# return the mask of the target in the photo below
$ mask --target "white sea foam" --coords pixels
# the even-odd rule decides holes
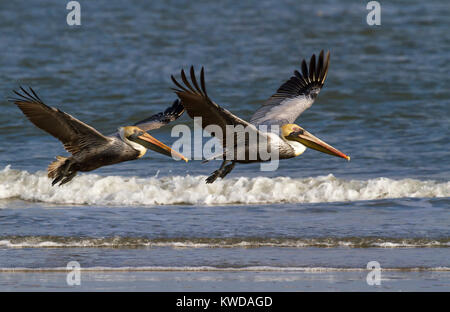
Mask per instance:
[[[435,248],[450,248],[450,239],[405,238],[369,237],[336,238],[330,237],[306,238],[189,238],[157,239],[122,237],[90,238],[86,237],[80,238],[76,237],[54,236],[6,236],[0,238],[0,247],[13,248],[149,248],[167,247],[176,249],[180,248],[184,249],[201,248],[259,248],[263,247],[286,248],[306,248],[310,247],[325,248]]]
[[[26,171],[15,170],[7,166],[0,173],[0,199],[11,199],[16,198],[24,200],[61,204],[114,205],[163,205],[186,204],[212,205],[231,204],[309,203],[369,200],[393,198],[409,198],[413,197],[424,198],[450,197],[450,181],[444,182],[438,182],[431,180],[404,179],[396,180],[382,177],[366,180],[348,180],[336,178],[332,175],[306,178],[295,178],[283,177],[271,178],[261,177],[249,178],[245,177],[224,179],[217,181],[213,184],[204,184],[205,176],[181,176],[140,178],[136,177],[110,176],[105,177],[94,174],[80,174],[71,182],[61,187],[52,187],[50,181],[44,172],[30,173]]]

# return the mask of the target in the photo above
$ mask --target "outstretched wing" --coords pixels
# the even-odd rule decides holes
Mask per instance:
[[[251,118],[250,122],[255,125],[267,124],[268,125],[280,125],[294,123],[298,116],[312,105],[324,84],[327,74],[329,65],[330,53],[329,51],[324,59],[324,51],[322,50],[319,55],[317,63],[315,54],[312,55],[309,64],[309,70],[305,60],[302,61],[301,69],[302,73],[296,70],[293,76],[280,87],[254,114]]]
[[[68,114],[57,109],[46,105],[31,88],[27,91],[20,86],[21,92],[13,91],[20,98],[11,98],[10,101],[17,105],[31,122],[39,128],[47,132],[61,141],[68,152],[75,154],[87,147],[108,143],[109,139],[92,127],[84,123]]]
[[[136,123],[134,125],[145,131],[149,131],[152,130],[157,129],[177,119],[182,115],[184,111],[184,107],[179,99],[178,99],[173,102],[172,106],[168,108],[163,112],[158,113]]]
[[[180,83],[171,75],[172,80],[178,89],[174,89],[185,108],[188,114],[192,118],[201,117],[202,125],[203,129],[211,125],[218,125],[222,130],[223,138],[220,138],[224,147],[226,146],[226,130],[227,125],[241,125],[244,127],[251,126],[250,124],[218,105],[210,99],[206,91],[203,66],[200,75],[200,87],[196,78],[194,69],[191,65],[190,72],[191,83],[187,80],[184,70],[181,70],[181,78],[184,84],[184,86]]]

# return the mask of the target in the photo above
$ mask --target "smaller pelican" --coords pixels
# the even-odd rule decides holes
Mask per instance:
[[[72,156],[68,157],[56,156],[57,160],[48,165],[48,177],[53,179],[52,186],[59,182],[62,185],[72,180],[78,171],[85,172],[91,171],[100,167],[141,158],[149,149],[168,156],[175,156],[186,161],[189,161],[183,156],[149,135],[146,131],[157,129],[183,115],[184,109],[180,101],[176,100],[171,107],[162,112],[145,119],[132,126],[119,127],[118,132],[109,136],[105,136],[92,127],[84,123],[68,114],[57,109],[46,105],[31,88],[28,92],[20,86],[22,93],[14,91],[20,98],[9,99],[20,108],[25,115],[34,125],[55,137],[63,143],[64,147]]]

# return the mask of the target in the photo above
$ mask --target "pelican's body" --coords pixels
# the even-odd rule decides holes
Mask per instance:
[[[156,114],[132,126],[120,127],[117,133],[107,136],[102,134],[92,127],[57,109],[46,105],[42,101],[30,87],[30,93],[21,87],[22,93],[14,91],[20,98],[11,99],[22,111],[32,123],[60,140],[68,152],[73,154],[69,157],[57,156],[57,160],[51,163],[48,168],[48,176],[53,179],[53,185],[60,181],[60,185],[67,183],[79,172],[87,172],[105,166],[141,158],[146,152],[148,148],[168,156],[173,155],[186,160],[182,155],[175,152],[165,145],[149,135],[146,131],[156,129],[178,118],[183,113],[184,109],[179,100],[175,101],[172,106],[162,113]]]
[[[287,159],[301,155],[309,147],[328,154],[344,158],[349,161],[349,157],[311,134],[294,123],[300,114],[312,105],[323,85],[327,75],[329,63],[329,51],[325,58],[322,50],[317,61],[314,54],[309,63],[309,71],[305,59],[302,63],[301,73],[295,70],[294,75],[279,88],[254,114],[248,122],[233,114],[212,101],[206,91],[203,67],[200,76],[200,85],[197,80],[192,66],[190,72],[191,83],[187,78],[184,70],[181,71],[182,85],[172,76],[173,81],[178,89],[174,90],[182,102],[190,118],[201,117],[202,122],[201,126],[206,130],[215,133],[209,129],[214,125],[218,126],[224,135],[220,138],[223,148],[223,152],[209,159],[220,158],[224,159],[220,168],[207,178],[207,183],[212,183],[219,177],[223,178],[233,169],[236,163],[246,163],[267,161],[258,152],[256,157],[250,157],[253,151],[258,150],[260,143],[253,143],[245,135],[258,137],[258,142],[262,142],[272,151],[276,151],[278,159]],[[234,138],[241,136],[241,140],[237,139],[231,147],[227,145],[226,134],[229,126],[245,128],[246,134],[242,135],[237,131]],[[244,148],[245,157],[237,158],[239,148]]]
[[[100,144],[88,149],[84,149],[68,158],[67,159],[72,163],[71,170],[85,172],[94,170],[104,166],[120,163],[126,161],[135,160],[145,155],[146,149],[142,151],[125,142],[120,136],[110,135],[112,136],[104,136],[107,140],[104,144]]]

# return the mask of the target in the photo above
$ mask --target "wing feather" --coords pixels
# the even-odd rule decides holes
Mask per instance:
[[[50,107],[43,103],[32,88],[28,91],[20,87],[21,92],[12,90],[19,97],[10,99],[10,101],[17,105],[31,122],[39,128],[45,131],[60,140],[68,152],[75,154],[86,148],[109,142],[109,139],[92,127],[86,124],[66,113],[56,108]]]
[[[201,126],[205,129],[208,125],[218,125],[222,130],[223,135],[222,142],[223,146],[226,147],[226,131],[227,125],[241,125],[245,127],[251,126],[251,124],[223,108],[211,100],[207,94],[205,80],[204,68],[202,67],[200,74],[200,89],[193,66],[191,67],[190,72],[191,83],[188,82],[184,70],[181,70],[181,78],[185,86],[181,85],[172,75],[171,78],[178,89],[174,89],[180,99],[188,114],[191,118],[202,117],[202,122]]]
[[[149,131],[152,130],[157,129],[179,118],[184,112],[184,107],[179,99],[178,99],[173,102],[173,104],[163,112],[158,113],[136,123],[134,125],[145,131]]]
[[[312,55],[309,64],[309,69],[305,59],[301,64],[301,73],[295,69],[293,77],[280,86],[276,93],[271,96],[254,114],[251,118],[250,123],[257,125],[265,124],[272,125],[276,124],[280,126],[284,124],[294,123],[298,116],[311,106],[324,84],[328,72],[330,52],[328,52],[325,59],[323,49],[319,55],[317,62],[315,54]]]

